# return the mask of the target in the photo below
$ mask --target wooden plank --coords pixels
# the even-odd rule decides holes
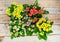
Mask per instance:
[[[60,0],[39,0],[39,4],[42,6],[47,7],[60,7]]]
[[[43,40],[40,40],[36,37],[38,36],[29,36],[16,38],[12,40],[12,39],[9,38],[11,37],[5,37],[2,42],[60,42],[60,35],[51,35],[53,36],[48,36],[48,37],[46,41],[42,39]]]
[[[43,6],[46,7],[60,7],[60,0],[48,0],[50,1],[46,0],[38,0],[39,5],[43,7]],[[0,0],[0,8],[2,6],[6,6],[6,7],[11,5],[12,2],[17,2],[18,4],[20,3],[27,4],[25,3],[29,4],[33,4],[35,0],[27,0],[29,1],[23,0],[8,0],[10,1],[6,0]],[[2,4],[2,5],[1,6],[1,4]]]
[[[43,15],[43,17],[48,17],[50,20],[54,22],[54,24],[60,24],[60,14],[45,14],[47,15]],[[0,24],[5,23],[9,23],[10,19],[6,14],[0,14]]]
[[[60,14],[43,14],[43,17],[48,17],[50,19],[60,20]]]

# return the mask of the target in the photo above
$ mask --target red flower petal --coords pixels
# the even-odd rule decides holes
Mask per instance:
[[[28,14],[28,16],[32,16],[32,14]]]
[[[34,14],[34,12],[32,8],[30,11],[30,14]]]
[[[33,9],[36,9],[36,6],[33,6]]]
[[[39,14],[43,14],[44,12],[44,10],[40,9],[39,12]]]
[[[34,23],[38,21],[38,18],[34,18]]]
[[[27,13],[29,10],[29,8],[27,6],[25,10]]]

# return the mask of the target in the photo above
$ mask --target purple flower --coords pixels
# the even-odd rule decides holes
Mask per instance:
[[[26,22],[26,26],[29,26],[31,24],[28,22]]]

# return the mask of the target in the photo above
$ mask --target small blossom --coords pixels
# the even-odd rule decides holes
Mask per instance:
[[[32,25],[33,29],[35,26],[36,25]]]
[[[31,24],[28,22],[26,22],[26,26],[29,26]]]

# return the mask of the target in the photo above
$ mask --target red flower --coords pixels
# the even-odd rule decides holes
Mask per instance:
[[[30,14],[34,14],[34,12],[32,8],[30,11]]]
[[[28,14],[28,16],[32,16],[32,14]]]
[[[38,18],[34,18],[34,23],[38,21]]]
[[[29,10],[29,8],[27,6],[25,10],[27,13]]]
[[[43,8],[42,10],[41,8],[38,13],[41,14],[45,13],[44,12]]]
[[[33,9],[34,14],[32,15],[35,15],[39,12],[35,9]]]
[[[33,6],[33,9],[36,9],[36,6]]]

